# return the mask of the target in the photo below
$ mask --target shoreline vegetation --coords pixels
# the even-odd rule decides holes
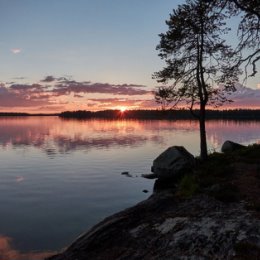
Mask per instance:
[[[189,110],[183,109],[179,109],[177,110],[127,110],[123,111],[117,110],[88,111],[86,110],[70,111],[66,111],[59,113],[42,113],[32,114],[28,113],[0,112],[0,117],[16,117],[39,116],[58,116],[65,119],[104,119],[144,119],[153,120],[151,119],[160,120],[190,120],[195,119]],[[207,110],[206,119],[215,119],[246,120],[260,120],[260,109],[231,109],[229,110]],[[200,110],[194,110],[194,113],[198,113]]]

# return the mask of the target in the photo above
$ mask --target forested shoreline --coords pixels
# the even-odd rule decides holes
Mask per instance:
[[[110,119],[141,119],[172,120],[179,120],[186,119],[191,120],[196,118],[191,114],[189,110],[183,109],[177,110],[128,110],[124,111],[116,110],[89,111],[85,110],[71,111],[65,111],[60,113],[52,114],[38,114],[22,113],[4,112],[0,112],[0,117],[16,117],[39,116],[58,116],[62,118],[87,119],[93,118]],[[234,110],[207,110],[206,119],[219,119],[242,120],[260,120],[260,109],[255,110],[247,109],[236,109]],[[195,114],[198,113],[198,110],[194,110]]]
[[[187,110],[181,109],[179,110],[164,110],[166,111],[160,110],[127,110],[123,112],[119,110],[109,110],[97,111],[95,112],[82,110],[76,111],[66,111],[59,114],[60,118],[68,118],[83,119],[94,118],[117,119],[163,119],[177,120],[180,119],[187,119],[191,120],[196,118]],[[206,114],[206,119],[218,119],[249,120],[260,120],[260,110],[240,109],[235,110],[208,110]],[[196,109],[195,114],[199,112]]]

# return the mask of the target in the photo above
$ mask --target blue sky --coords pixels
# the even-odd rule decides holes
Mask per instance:
[[[166,31],[167,27],[165,23],[173,9],[183,2],[182,0],[41,0],[0,0],[0,82],[4,83],[0,88],[0,111],[14,110],[34,112],[39,110],[44,111],[61,111],[65,109],[90,109],[94,107],[98,109],[127,107],[134,108],[154,106],[152,91],[158,84],[152,78],[152,74],[164,67],[164,62],[159,59],[156,47],[160,40],[158,34]],[[46,90],[44,84],[48,84],[47,76],[53,76],[58,87],[62,87],[63,81],[57,78],[64,77],[76,81],[69,86],[53,92],[51,97],[50,90]],[[256,89],[260,81],[258,76],[247,81],[247,86]],[[77,92],[72,90],[77,84]],[[137,90],[144,85],[145,90]],[[97,90],[93,93],[93,87]],[[40,85],[31,85],[36,83]],[[84,89],[84,93],[80,91]]]
[[[0,17],[1,28],[0,51],[1,58],[0,71],[1,80],[8,81],[18,77],[26,77],[27,82],[36,81],[48,75],[62,76],[69,75],[78,80],[88,80],[96,82],[107,82],[117,84],[129,83],[142,84],[152,87],[157,83],[150,78],[152,73],[162,67],[162,62],[157,55],[155,48],[159,41],[158,34],[167,30],[165,22],[174,6],[182,2],[169,0],[87,0],[1,0]],[[16,49],[17,53],[11,53],[12,49]]]

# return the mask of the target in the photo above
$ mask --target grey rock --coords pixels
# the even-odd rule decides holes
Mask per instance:
[[[187,151],[184,147],[180,146],[172,146],[167,149],[161,154],[153,161],[152,172],[157,175],[160,180],[160,178],[162,179],[173,178],[177,177],[182,173],[186,171],[191,170],[195,165],[195,160],[194,156]]]
[[[232,141],[228,140],[224,142],[221,148],[221,151],[225,153],[228,152],[230,152],[241,149],[247,147],[245,146],[234,142]]]
[[[228,260],[245,258],[236,258],[240,254],[237,251],[237,245],[248,245],[255,250],[247,253],[249,259],[259,259],[257,254],[260,247],[260,219],[246,209],[242,202],[236,203],[226,204],[204,195],[200,195],[184,201],[178,201],[170,192],[162,192],[155,195],[133,207],[123,211],[105,219],[80,237],[64,251],[58,255],[54,256],[48,259],[55,260],[83,260],[87,259],[96,260],[149,260],[192,259],[196,260],[201,259],[205,260],[210,259],[215,260],[224,259]]]

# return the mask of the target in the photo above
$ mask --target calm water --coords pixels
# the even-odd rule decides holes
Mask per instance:
[[[42,259],[46,252],[58,250],[69,244],[81,233],[110,214],[130,206],[148,197],[152,193],[153,181],[144,179],[139,176],[143,173],[149,173],[153,159],[170,145],[182,145],[195,155],[199,154],[198,124],[194,121],[119,121],[91,120],[87,121],[65,120],[54,117],[27,117],[25,118],[0,118],[0,212],[1,216],[0,229],[0,260],[31,260]],[[260,141],[260,122],[248,121],[209,121],[207,125],[207,133],[210,151],[218,150],[221,144],[227,139],[246,144]],[[124,171],[128,171],[134,178],[129,178],[120,174]],[[145,189],[150,192],[146,194],[142,193]]]

